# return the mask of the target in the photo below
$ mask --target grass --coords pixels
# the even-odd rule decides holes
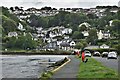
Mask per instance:
[[[115,78],[113,79],[115,80],[116,77],[117,79],[118,77],[118,73],[113,70],[108,68],[104,66],[99,62],[98,63],[95,59],[91,58],[88,58],[88,62],[86,63],[81,62],[78,75],[77,77],[80,79],[81,78],[110,78],[109,80],[113,78]],[[87,79],[86,79],[84,80],[89,80]],[[93,79],[92,79],[90,80],[95,80]],[[108,79],[104,79],[106,80]],[[81,79],[82,80],[84,79]]]
[[[53,74],[51,71],[47,71],[49,72],[45,72],[41,74],[40,80],[47,80],[51,78]]]

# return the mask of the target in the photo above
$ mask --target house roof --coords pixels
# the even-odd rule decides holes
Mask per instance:
[[[109,46],[105,44],[102,44],[104,45],[100,45],[103,46]]]
[[[71,45],[67,42],[64,42],[60,44],[61,46],[66,47],[70,46]]]

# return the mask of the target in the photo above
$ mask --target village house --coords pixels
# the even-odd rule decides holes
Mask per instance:
[[[75,41],[73,41],[70,37],[69,39],[65,39],[61,41],[59,41],[59,48],[63,50],[73,50],[76,44]]]
[[[17,37],[18,36],[17,32],[9,32],[8,35],[8,37]]]
[[[84,26],[83,25],[87,28],[89,29],[91,25],[89,23],[85,22],[83,23],[82,23],[78,26],[80,27]]]
[[[19,22],[18,28],[19,30],[24,31],[26,29],[24,29],[22,24],[20,23]]]
[[[113,20],[112,20],[110,21],[109,22],[109,26],[112,26]]]
[[[46,50],[50,50],[55,51],[53,50],[58,49],[57,43],[58,42],[54,41],[49,43],[44,47]]]
[[[87,29],[81,32],[82,33],[84,37],[88,37],[89,35],[89,31],[87,30],[89,30],[91,25],[89,23],[83,22],[85,23],[82,23],[78,26],[80,27],[85,26],[86,28]]]
[[[99,47],[105,49],[111,48],[107,45],[105,44],[104,44]]]
[[[68,28],[65,28],[62,32],[62,34],[71,34],[72,33],[72,29]]]
[[[73,50],[76,44],[76,42],[74,41],[70,41],[70,47],[71,49],[69,50]]]
[[[89,35],[88,31],[82,31],[82,33],[84,37],[88,37]]]
[[[99,49],[99,46],[91,45],[92,46],[88,46],[83,49]]]
[[[110,11],[110,12],[117,13],[118,12],[118,8],[112,8]]]
[[[101,31],[97,32],[97,35],[99,40],[104,39],[109,39],[110,38],[110,34],[109,31],[105,31],[99,30]]]

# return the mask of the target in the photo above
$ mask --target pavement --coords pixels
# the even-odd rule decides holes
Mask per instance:
[[[70,80],[68,79],[72,80],[76,80],[77,79],[77,75],[79,71],[80,64],[80,60],[79,59],[72,55],[69,55],[71,56],[67,56],[71,59],[71,62],[70,62],[61,68],[60,70],[56,71],[52,77],[52,80]],[[120,59],[115,60],[117,59],[109,59],[109,60],[106,58],[96,57],[92,57],[95,59],[103,64],[103,65],[116,71],[118,71],[118,63],[119,61],[118,60]]]
[[[60,69],[61,70],[56,71],[52,77],[52,79],[54,79],[58,80],[58,78],[64,78],[62,80],[66,78],[75,78],[73,79],[77,78],[77,75],[79,71],[80,61],[80,60],[73,55],[69,55],[71,56],[67,56],[71,59],[71,61]]]
[[[92,57],[95,59],[103,64],[103,65],[116,71],[118,71],[118,60],[120,59],[110,59],[99,57]]]

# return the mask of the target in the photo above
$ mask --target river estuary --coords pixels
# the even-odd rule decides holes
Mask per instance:
[[[1,61],[2,67],[1,65],[2,69],[2,78],[38,78],[43,71],[44,71],[47,66],[49,66],[48,62],[47,64],[48,61],[55,62],[65,58],[65,57],[69,57],[66,55],[28,55],[30,56],[26,55],[0,55],[0,59],[2,62]],[[46,62],[44,63],[39,63],[41,62]]]

